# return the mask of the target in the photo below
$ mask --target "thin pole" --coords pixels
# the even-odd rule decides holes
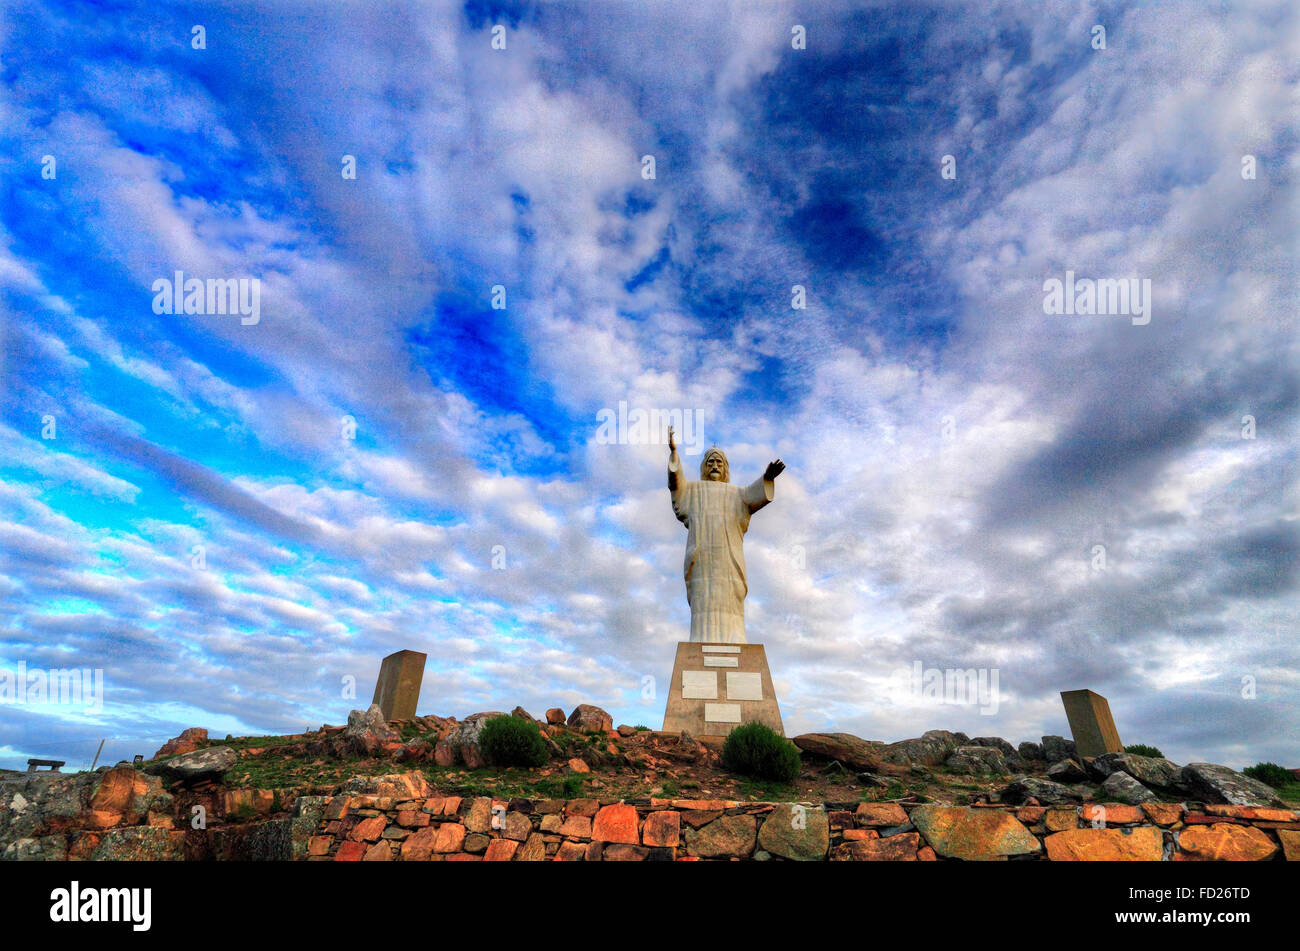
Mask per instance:
[[[90,771],[94,771],[96,765],[100,754],[106,740],[102,738],[94,758],[90,767]]]

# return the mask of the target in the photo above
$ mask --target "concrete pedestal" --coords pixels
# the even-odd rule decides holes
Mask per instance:
[[[742,723],[759,721],[784,736],[780,712],[763,645],[759,644],[722,644],[681,641],[677,647],[675,662],[667,700],[663,732],[678,733],[684,730],[697,737],[723,737]]]

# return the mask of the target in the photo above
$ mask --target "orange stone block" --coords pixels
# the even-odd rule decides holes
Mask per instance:
[[[465,827],[458,823],[446,822],[438,827],[438,833],[434,845],[434,852],[443,854],[460,852],[466,833]]]
[[[387,824],[386,818],[381,816],[364,819],[357,823],[348,835],[349,839],[355,841],[375,841],[381,836]]]
[[[642,833],[642,841],[644,845],[656,847],[676,847],[680,842],[680,814],[674,811],[659,811],[650,813],[646,817]]]
[[[1260,861],[1272,859],[1279,851],[1279,846],[1271,840],[1267,833],[1249,826],[1220,823],[1211,825],[1200,825],[1182,830],[1177,837],[1179,850],[1174,857],[1176,861]]]
[[[326,855],[328,852],[333,840],[330,836],[311,836],[308,841],[308,855]]]
[[[1122,825],[1142,822],[1145,814],[1137,806],[1115,803],[1105,803],[1103,804],[1086,804],[1082,807],[1080,815],[1085,823],[1101,822],[1107,825]]]
[[[920,844],[920,837],[918,833],[903,833],[888,837],[844,842],[832,849],[831,861],[917,861]]]
[[[1293,811],[1284,809],[1263,807],[1231,805],[1206,804],[1205,811],[1208,815],[1275,822],[1294,822],[1300,819],[1300,815]]]
[[[1075,829],[1063,831],[1047,836],[1044,842],[1049,860],[1055,861],[1160,861],[1163,853],[1163,841],[1161,831],[1151,825],[1130,829],[1109,828],[1101,829]]]
[[[1037,806],[1023,806],[1017,811],[1016,816],[1018,820],[1024,823],[1031,824],[1037,823],[1043,819],[1047,811],[1047,807]]]
[[[400,851],[402,861],[428,861],[432,856],[437,839],[439,826],[427,826],[408,837],[402,843]]]
[[[879,838],[879,832],[873,829],[846,829],[843,833],[843,837],[844,841],[862,841]]]
[[[1293,862],[1300,862],[1300,831],[1292,830],[1278,830],[1276,834],[1280,841],[1286,861]]]
[[[360,861],[364,859],[367,848],[365,842],[353,841],[346,841],[341,843],[338,850],[335,855],[335,861]]]
[[[855,815],[857,826],[878,827],[889,827],[907,824],[908,818],[904,810],[897,803],[871,803],[863,802],[858,805]]]
[[[1183,805],[1179,804],[1144,803],[1141,808],[1151,821],[1162,827],[1172,825],[1181,819],[1184,811]]]
[[[555,861],[580,861],[584,860],[587,851],[586,847],[578,843],[565,841],[561,844],[553,859]]]
[[[1078,824],[1078,813],[1075,808],[1067,809],[1049,809],[1045,816],[1046,829],[1050,832],[1058,832],[1077,829]]]
[[[488,846],[484,856],[484,861],[510,861],[514,856],[519,846],[518,842],[506,839],[494,839]]]
[[[592,835],[592,819],[584,816],[570,816],[563,822],[558,831],[563,836],[574,838],[589,839]]]
[[[376,861],[392,861],[392,855],[391,849],[388,843],[383,841],[379,841],[370,846],[367,850],[364,856],[363,861],[371,862]]]
[[[599,810],[592,827],[591,837],[594,841],[639,844],[638,827],[638,814],[635,807],[627,804],[616,804],[604,807]]]
[[[929,846],[925,846],[918,850],[917,857],[918,861],[938,861],[937,857],[933,849]]]

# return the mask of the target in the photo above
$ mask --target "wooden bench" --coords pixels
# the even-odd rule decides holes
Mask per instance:
[[[49,767],[51,771],[58,772],[65,765],[66,761],[60,761],[48,759],[37,759],[31,758],[27,760],[28,772],[36,772],[39,767]]]

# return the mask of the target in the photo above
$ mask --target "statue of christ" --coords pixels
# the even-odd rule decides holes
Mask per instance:
[[[742,542],[752,514],[773,500],[775,479],[786,467],[780,459],[769,463],[762,477],[743,488],[730,484],[727,456],[714,446],[701,461],[699,482],[684,477],[671,426],[668,431],[669,458],[668,481],[673,511],[688,531],[684,568],[687,598],[691,611],[690,642],[746,644],[744,624],[744,600],[748,592]]]

